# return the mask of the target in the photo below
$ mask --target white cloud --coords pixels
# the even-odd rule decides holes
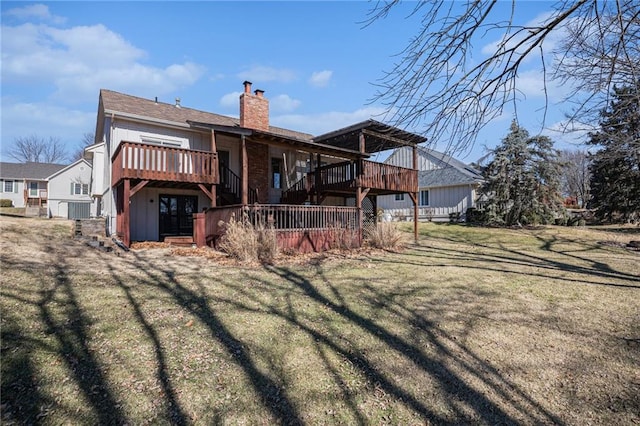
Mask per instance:
[[[336,111],[309,115],[293,114],[275,116],[271,117],[271,124],[277,126],[296,130],[317,136],[338,129],[366,120],[373,118],[379,120],[381,115],[385,114],[386,109],[377,107],[367,107],[351,112],[342,112]]]
[[[301,103],[299,100],[292,98],[285,94],[281,94],[269,99],[270,103],[270,110],[285,112],[289,112],[293,111],[299,107]]]
[[[229,108],[238,108],[239,104],[239,98],[242,93],[243,92],[232,92],[227,94],[226,94],[220,99],[219,103],[222,107]]]
[[[325,87],[328,85],[334,71],[326,70],[322,70],[324,71],[313,72],[309,80],[310,84],[316,87]]]
[[[11,99],[2,97],[2,150],[6,151],[17,137],[34,134],[45,138],[52,137],[59,138],[70,150],[78,145],[84,133],[95,131],[96,111],[88,112],[40,102],[29,103],[25,102],[15,102]],[[4,124],[11,123],[10,127]]]
[[[41,83],[52,84],[56,89],[54,96],[67,102],[79,102],[95,99],[97,93],[100,88],[108,88],[135,94],[151,93],[158,94],[169,93],[179,88],[195,83],[205,72],[204,67],[194,63],[171,64],[163,68],[155,67],[140,63],[146,56],[146,52],[132,45],[121,36],[102,25],[80,26],[64,29],[60,29],[45,25],[24,24],[16,27],[3,26],[2,58],[3,78],[6,82]]]
[[[5,15],[22,20],[36,19],[42,21],[50,22],[54,24],[62,24],[66,22],[66,18],[54,15],[50,13],[48,6],[41,4],[35,4],[31,5],[10,9],[5,12]]]
[[[276,81],[286,83],[295,80],[296,76],[292,70],[286,69],[280,69],[264,66],[255,66],[247,70],[241,72],[237,75],[241,79],[256,82],[265,82]]]

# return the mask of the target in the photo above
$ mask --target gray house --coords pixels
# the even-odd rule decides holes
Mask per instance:
[[[465,215],[468,208],[475,207],[477,192],[483,181],[482,176],[479,171],[452,157],[429,148],[419,147],[417,152],[418,156],[419,220],[449,221],[451,216],[457,217],[461,220],[465,220]],[[378,196],[377,202],[379,208],[383,210],[385,216],[398,220],[413,217],[413,205],[410,199],[404,194]],[[411,167],[413,160],[413,153],[411,149],[405,148],[397,148],[387,159],[385,163],[397,166]]]

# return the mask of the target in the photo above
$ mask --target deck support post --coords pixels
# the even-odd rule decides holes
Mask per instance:
[[[216,207],[216,203],[217,193],[216,195],[217,186],[213,183],[210,188],[210,193],[206,195],[208,195],[210,199],[210,207]],[[211,129],[211,153],[217,153],[217,149],[215,135],[215,131]],[[213,164],[210,165],[212,169],[215,167],[219,169],[219,160],[216,156],[217,161]],[[218,176],[218,183],[220,180]],[[213,174],[214,170],[211,170]],[[219,172],[217,173],[219,176]]]
[[[414,242],[417,243],[418,241],[418,211],[419,189],[418,161],[417,145],[413,145],[413,168],[418,176],[416,176],[417,179],[416,184],[415,191],[412,197],[413,202],[414,206]]]
[[[315,204],[320,206],[321,202],[321,196],[320,192],[321,178],[319,171],[319,169],[321,165],[321,154],[318,153],[316,156],[316,165],[315,172],[314,177],[315,175],[315,185],[316,191]]]
[[[124,188],[123,189],[123,218],[122,222],[123,226],[123,236],[122,241],[125,246],[128,247],[130,246],[130,199],[131,195],[130,186],[130,179],[125,179],[123,183]]]
[[[245,135],[241,135],[241,155],[242,177],[241,200],[241,204],[244,206],[248,205],[249,178],[248,175],[248,156],[247,152],[246,139]]]

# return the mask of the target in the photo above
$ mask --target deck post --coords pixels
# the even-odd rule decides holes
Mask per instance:
[[[320,174],[318,170],[320,168],[321,164],[321,154],[318,153],[316,157],[315,179],[316,196],[316,200],[315,204],[320,206],[321,202],[320,196],[321,196],[320,192],[321,178]]]
[[[418,160],[417,145],[413,145],[413,168],[416,172],[418,181],[416,183],[415,193],[413,197],[412,197],[414,205],[414,242],[417,243],[418,241],[418,211],[419,189],[419,183],[418,164]]]
[[[193,213],[193,240],[197,247],[204,247],[206,244],[206,218],[205,220],[206,213]]]
[[[241,204],[245,206],[248,205],[248,193],[249,189],[248,168],[248,158],[245,135],[241,135],[241,147],[242,177],[241,200]]]
[[[216,184],[212,184],[210,190],[210,207],[216,207],[216,200],[217,196],[216,192],[217,188]],[[215,131],[211,129],[211,153],[217,153],[217,149],[215,135]],[[214,163],[216,164],[211,164],[211,168],[215,167],[219,167],[219,160]],[[211,173],[215,172],[211,169]],[[218,181],[219,183],[219,178]]]
[[[123,183],[124,186],[123,195],[123,242],[126,247],[130,247],[130,179],[125,179]]]

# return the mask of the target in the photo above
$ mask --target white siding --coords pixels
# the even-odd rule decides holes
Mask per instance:
[[[0,199],[8,199],[13,202],[13,206],[17,208],[21,208],[25,207],[24,196],[24,190],[25,188],[23,180],[6,179],[8,181],[13,181],[13,192],[4,192],[5,178],[0,181]]]
[[[147,139],[162,141],[179,144],[181,148],[206,151],[210,151],[211,146],[210,137],[211,136],[186,130],[163,128],[152,125],[134,122],[125,121],[121,119],[116,119],[116,126],[113,130],[112,140],[113,144],[112,153],[121,141],[142,143]]]
[[[409,168],[413,168],[413,149],[410,147],[404,147],[398,149],[391,154],[385,163],[396,166]],[[443,167],[441,162],[419,152],[418,159],[418,170],[425,171],[438,169]]]
[[[84,202],[91,203],[92,199],[90,193],[84,194],[71,194],[71,184],[88,185],[90,187],[92,172],[91,166],[83,160],[76,162],[54,175],[50,177],[48,188],[48,204],[49,216],[66,218],[68,214],[68,202]]]
[[[470,185],[458,185],[460,186],[429,188],[421,188],[421,190],[429,189],[429,206],[419,206],[419,220],[426,220],[431,219],[435,221],[448,221],[450,213],[460,213],[463,219],[467,209],[474,206],[475,194],[474,188]],[[407,193],[404,201],[395,201],[395,195],[377,197],[378,207],[383,209],[385,213],[389,213],[397,219],[401,219],[405,217],[413,218],[413,204]]]

